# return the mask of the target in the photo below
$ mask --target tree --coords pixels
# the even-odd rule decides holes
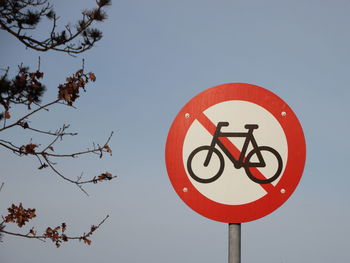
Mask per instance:
[[[111,4],[111,0],[97,0],[97,8],[86,10],[82,12],[82,19],[78,20],[74,28],[68,24],[65,26],[65,30],[58,32],[57,27],[58,17],[54,11],[52,5],[46,0],[0,0],[0,23],[1,29],[7,31],[15,37],[27,47],[40,51],[54,50],[71,54],[79,54],[93,47],[95,43],[102,38],[102,32],[95,28],[90,27],[95,22],[106,20],[106,14],[102,9]],[[28,32],[35,30],[40,21],[45,17],[52,21],[52,27],[48,37],[42,40],[39,40],[27,35]]]
[[[21,64],[13,78],[9,78],[10,68],[3,69],[4,74],[0,76],[0,120],[0,133],[16,127],[21,127],[23,133],[33,133],[52,138],[50,142],[46,144],[31,142],[23,145],[19,145],[12,141],[0,137],[0,148],[18,156],[31,156],[38,161],[38,169],[47,169],[64,180],[75,185],[86,194],[88,194],[83,187],[86,184],[95,184],[102,181],[108,181],[116,177],[108,172],[103,173],[86,180],[82,180],[82,175],[74,179],[67,176],[56,168],[57,159],[74,158],[88,154],[97,154],[101,159],[106,154],[112,154],[109,142],[113,134],[112,132],[103,144],[94,144],[86,150],[70,153],[60,153],[55,151],[55,146],[67,136],[76,136],[78,133],[68,132],[69,126],[65,124],[54,131],[47,129],[38,129],[30,122],[31,118],[57,104],[69,107],[73,107],[81,92],[86,90],[87,85],[97,80],[93,72],[85,72],[84,63],[80,69],[66,79],[65,83],[57,86],[57,98],[52,99],[49,103],[43,104],[42,101],[46,88],[42,81],[44,74],[40,69],[40,56],[37,70],[33,71]],[[105,8],[111,4],[111,0],[98,0],[95,8],[83,11],[81,19],[73,26],[66,24],[63,31],[57,31],[59,18],[54,11],[53,7],[48,0],[0,0],[0,30],[6,31],[16,38],[27,47],[40,52],[53,51],[66,53],[73,56],[91,49],[102,37],[102,32],[91,26],[96,22],[104,21],[106,17]],[[3,234],[35,239],[50,240],[59,248],[62,242],[72,240],[80,240],[89,245],[91,244],[90,236],[107,220],[108,214],[99,224],[91,226],[88,232],[81,235],[73,236],[66,234],[67,225],[63,223],[55,227],[48,227],[39,234],[37,230],[32,227],[28,233],[12,232],[6,231],[6,225],[13,222],[20,228],[36,216],[36,208],[26,208],[20,203],[11,205],[7,210],[7,215],[3,215],[0,224],[0,241]],[[28,34],[34,31],[43,19],[51,20],[51,29],[47,37],[43,39],[34,38]],[[13,119],[12,113],[25,106],[25,112],[23,116]],[[1,192],[4,183],[2,183],[0,188]]]

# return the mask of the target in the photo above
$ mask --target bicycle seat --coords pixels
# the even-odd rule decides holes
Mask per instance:
[[[257,129],[259,126],[256,124],[246,124],[245,127],[247,129]]]

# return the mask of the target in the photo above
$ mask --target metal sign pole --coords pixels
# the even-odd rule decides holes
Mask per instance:
[[[228,258],[228,262],[231,263],[241,263],[241,223],[229,223],[229,239]]]

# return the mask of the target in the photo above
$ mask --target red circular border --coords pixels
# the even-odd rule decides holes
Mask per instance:
[[[283,100],[273,93],[265,89],[258,86],[244,83],[230,83],[217,86],[207,89],[190,100],[181,110],[176,117],[169,131],[166,144],[166,149],[165,153],[167,170],[171,182],[175,190],[180,197],[187,205],[200,214],[213,220],[228,223],[239,223],[246,222],[258,219],[271,213],[283,204],[290,196],[298,185],[304,168],[306,155],[306,147],[305,140],[302,128],[296,116],[292,110]],[[251,102],[261,106],[267,110],[277,119],[284,131],[286,136],[288,147],[288,160],[283,175],[273,191],[271,191],[263,197],[253,202],[241,205],[229,205],[216,202],[209,199],[203,195],[193,186],[188,177],[184,166],[183,157],[183,143],[187,132],[194,120],[208,108],[223,101],[239,100]],[[186,118],[185,113],[189,113],[190,117]],[[286,112],[285,116],[282,116],[281,112]],[[285,192],[281,193],[282,188]]]

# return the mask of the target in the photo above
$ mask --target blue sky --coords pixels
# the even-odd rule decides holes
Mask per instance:
[[[94,236],[92,246],[71,242],[58,249],[48,242],[44,243],[7,236],[0,246],[0,261],[6,263],[29,262],[141,262],[225,262],[227,258],[227,224],[212,221],[195,213],[178,198],[168,179],[164,159],[164,149],[168,130],[177,113],[193,96],[210,87],[229,82],[245,82],[261,86],[274,92],[291,106],[303,126],[307,144],[307,161],[302,180],[291,198],[280,208],[266,217],[242,225],[242,262],[280,263],[297,262],[346,262],[350,261],[348,241],[350,233],[349,189],[350,180],[347,170],[350,124],[349,116],[350,76],[348,72],[350,64],[349,1],[255,0],[238,1],[226,0],[161,0],[118,0],[108,10],[109,19],[98,27],[104,31],[104,37],[95,48],[76,58],[52,52],[41,54],[27,49],[10,35],[0,31],[0,68],[11,67],[12,73],[21,62],[36,69],[39,54],[47,88],[46,101],[55,98],[57,85],[81,66],[81,59],[85,57],[85,68],[95,73],[97,80],[79,100],[76,110],[59,107],[32,120],[39,127],[48,127],[53,130],[65,123],[71,123],[71,130],[79,132],[79,137],[65,140],[61,145],[62,151],[86,148],[93,142],[103,142],[112,130],[116,132],[111,143],[114,155],[98,161],[94,156],[60,162],[59,167],[74,178],[82,172],[88,177],[107,170],[119,176],[116,181],[86,187],[91,197],[86,197],[76,187],[61,180],[48,171],[38,171],[36,161],[27,157],[19,159],[5,151],[0,152],[2,170],[1,180],[6,183],[0,194],[2,214],[10,204],[22,201],[25,207],[36,207],[38,216],[29,226],[54,226],[66,221],[71,234],[83,232],[108,214],[112,216]],[[54,4],[63,21],[74,21],[80,18],[80,10],[93,6],[95,1],[65,1]],[[41,138],[24,134],[22,130],[14,129],[1,137],[24,143]],[[42,26],[40,33],[46,32],[48,26]]]

